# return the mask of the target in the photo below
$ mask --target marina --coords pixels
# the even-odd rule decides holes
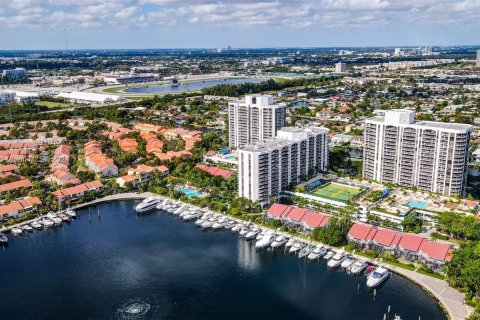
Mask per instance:
[[[146,262],[140,262],[129,256],[128,261],[136,261],[133,265],[129,262],[128,269],[114,270],[114,274],[127,282],[134,280],[145,272],[138,274],[139,270],[149,270],[147,274],[153,272],[151,264],[160,264],[165,268],[164,264],[176,264],[183,270],[190,259],[184,260],[187,254],[193,254],[195,259],[189,263],[195,264],[194,272],[206,273],[197,267],[198,260],[208,265],[207,270],[217,263],[230,265],[235,268],[245,269],[250,276],[258,277],[259,290],[263,296],[258,298],[262,303],[261,312],[267,312],[273,316],[281,311],[267,307],[279,299],[271,296],[265,285],[276,287],[294,283],[295,286],[300,286],[299,293],[303,298],[308,300],[320,297],[324,300],[325,281],[331,285],[350,287],[345,294],[342,290],[342,295],[351,294],[352,304],[356,305],[355,299],[363,300],[360,314],[365,314],[364,319],[381,319],[388,305],[393,304],[397,299],[389,297],[399,291],[408,296],[409,292],[402,292],[404,287],[416,291],[415,295],[424,296],[422,302],[427,301],[434,310],[409,316],[402,308],[397,305],[393,306],[396,313],[402,315],[405,320],[422,314],[422,319],[446,319],[437,303],[417,286],[398,276],[388,279],[375,294],[367,288],[364,276],[354,277],[346,270],[340,268],[336,271],[332,270],[328,272],[327,264],[320,259],[315,263],[311,263],[307,257],[318,248],[297,238],[286,239],[289,237],[252,225],[247,225],[244,221],[240,221],[198,208],[191,207],[172,201],[161,200],[158,205],[162,210],[153,209],[149,214],[134,214],[133,208],[139,204],[127,201],[123,201],[103,204],[93,208],[81,209],[75,223],[65,224],[63,228],[51,228],[43,232],[26,233],[19,237],[12,238],[10,247],[3,254],[14,255],[23,254],[30,255],[24,251],[32,246],[30,237],[36,238],[36,246],[41,245],[42,241],[54,241],[52,237],[57,238],[61,242],[49,243],[54,248],[48,248],[55,252],[70,245],[72,241],[80,241],[84,237],[89,237],[89,241],[94,247],[88,246],[97,260],[106,254],[113,259],[124,259],[131,254],[137,255],[139,250],[145,254],[151,255],[150,251],[156,247],[152,244],[144,245],[140,248],[127,246],[125,253],[117,246],[131,240],[124,239],[119,235],[123,233],[130,234],[129,228],[133,228],[132,232],[142,237],[132,241],[132,245],[143,241],[162,242],[162,249],[158,248],[153,251],[158,253]],[[295,302],[293,305],[288,304],[283,311],[291,314],[291,318],[302,314],[301,318],[320,318],[328,314],[328,306],[321,306],[326,309],[312,311],[301,302]],[[268,270],[274,266],[286,272],[292,268],[300,268],[298,276],[289,276],[283,275],[278,279],[270,283],[273,276]],[[195,242],[215,242],[205,248],[198,248],[198,244],[193,245],[199,253],[184,252],[187,239],[196,238]],[[115,239],[112,244],[116,249],[111,253],[99,239],[112,236],[112,231],[116,234],[111,240]],[[191,219],[192,223],[184,223],[184,219],[179,216],[185,212],[196,213],[198,220]],[[195,310],[196,314],[208,314],[210,318],[220,318],[218,313],[212,313],[214,309],[208,311],[199,306],[194,306],[203,310]],[[199,232],[202,228],[193,221],[207,220],[212,224],[202,229],[211,232]],[[297,256],[288,254],[286,244],[293,239],[293,243],[290,247],[295,247]],[[222,299],[219,295],[207,300],[207,305],[221,303]],[[108,309],[101,312],[117,312],[111,308],[118,303],[111,301]],[[149,303],[154,305],[159,302],[151,301],[149,295],[140,298],[141,301],[150,301]],[[135,279],[125,278],[127,270],[138,270],[131,274]],[[87,269],[78,274],[83,277],[94,272]],[[86,308],[91,311],[96,308],[103,309],[94,302],[94,306]],[[40,279],[33,279],[27,275],[27,279],[37,284]],[[93,213],[97,212],[109,212],[101,217]],[[175,309],[174,315],[184,315],[182,311]],[[274,239],[283,244],[272,247]],[[280,288],[280,292],[288,296],[290,292]],[[301,305],[301,310],[292,309],[297,303]],[[240,227],[239,234],[235,234],[234,227]],[[109,288],[111,284],[104,281],[99,281]],[[235,297],[234,301],[240,300],[240,306],[243,297]],[[75,266],[73,273],[77,276],[79,271]],[[263,316],[254,314],[251,318],[261,318]],[[184,257],[180,261],[174,257],[178,255]],[[200,256],[197,255],[206,251],[211,253]],[[224,225],[214,229],[215,223]],[[415,310],[422,310],[421,306],[414,306]],[[182,249],[173,249],[183,243]],[[244,236],[240,238],[240,230],[243,231]],[[170,237],[179,237],[176,242]],[[17,279],[19,285],[25,281]],[[349,319],[341,315],[338,319]],[[6,264],[0,263],[0,267],[4,268]],[[67,283],[73,279],[63,279]],[[152,307],[151,312],[159,309]],[[209,280],[213,274],[208,273]],[[147,236],[154,238],[148,241]],[[159,279],[148,279],[154,282]],[[315,292],[317,296],[309,296]],[[335,279],[341,283],[332,282]],[[227,225],[232,227],[228,231]],[[140,299],[136,295],[133,299]],[[0,310],[4,314],[10,314],[3,312],[6,310]],[[220,278],[216,281],[223,282]],[[333,289],[328,286],[328,291]],[[382,301],[380,306],[377,301]],[[54,259],[65,259],[58,257]],[[188,213],[182,216],[187,217]],[[79,279],[73,282],[78,283]],[[308,285],[303,281],[307,280]],[[368,307],[367,311],[362,310]],[[171,246],[168,250],[166,246]],[[187,269],[186,274],[190,274]],[[377,312],[374,316],[372,312]],[[70,292],[66,294],[75,294]],[[115,257],[111,257],[112,253]],[[12,281],[11,285],[15,285]]]

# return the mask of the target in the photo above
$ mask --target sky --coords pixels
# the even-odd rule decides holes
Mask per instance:
[[[221,1],[201,0],[0,0],[0,50],[27,49],[65,49],[65,29],[68,49],[165,48],[217,48],[230,46],[238,48],[271,47],[323,47],[390,46],[463,45],[480,45],[480,0],[270,0],[225,0]]]

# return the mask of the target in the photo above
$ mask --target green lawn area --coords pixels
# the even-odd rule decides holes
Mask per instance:
[[[115,86],[117,87],[113,87],[107,88],[103,90],[102,91],[106,93],[116,93],[128,87],[124,86]]]
[[[69,103],[63,103],[47,101],[40,101],[35,103],[37,104],[35,105],[44,106],[50,108],[60,107],[63,108],[78,106],[82,105],[81,104]]]
[[[347,203],[347,202],[355,197],[360,194],[363,190],[359,188],[353,187],[346,185],[335,183],[329,183],[311,192],[311,194],[324,198],[335,200]]]

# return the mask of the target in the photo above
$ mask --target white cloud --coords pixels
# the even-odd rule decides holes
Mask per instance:
[[[401,1],[393,0],[242,0],[111,0],[10,0],[2,9],[2,25],[11,27],[64,25],[79,28],[110,26],[121,27],[158,25],[182,27],[186,25],[200,25],[227,28],[252,28],[260,26],[301,28],[314,26],[325,27],[368,25],[380,25],[390,23],[407,23],[423,25],[442,25],[459,24],[470,25],[480,22],[480,0],[407,0]]]

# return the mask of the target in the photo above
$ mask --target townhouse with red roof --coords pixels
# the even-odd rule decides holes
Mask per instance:
[[[233,174],[233,172],[229,170],[220,168],[221,167],[214,166],[210,166],[201,164],[197,164],[196,167],[197,168],[214,176],[218,176],[226,180],[227,179]]]
[[[95,192],[99,191],[103,189],[103,184],[99,180],[95,180],[90,182],[85,183],[75,186],[67,188],[62,189],[52,192],[52,195],[56,198],[61,202],[70,202],[79,199],[83,195],[89,192]]]
[[[9,191],[17,190],[26,188],[30,188],[32,185],[31,181],[28,179],[24,179],[22,180],[16,181],[0,185],[0,195],[3,194],[7,193]]]
[[[135,153],[137,152],[138,144],[139,143],[135,140],[137,139],[129,138],[119,139],[119,145],[120,147],[124,152]]]
[[[41,200],[37,197],[30,197],[23,199],[9,203],[10,204],[0,206],[0,221],[4,221],[10,219],[14,219],[23,217],[27,213],[36,211],[38,206],[42,204]]]
[[[286,224],[299,227],[310,230],[317,228],[322,228],[327,226],[331,215],[303,208],[275,203],[270,206],[270,207],[267,211],[266,217],[269,219],[273,219],[281,221]]]

